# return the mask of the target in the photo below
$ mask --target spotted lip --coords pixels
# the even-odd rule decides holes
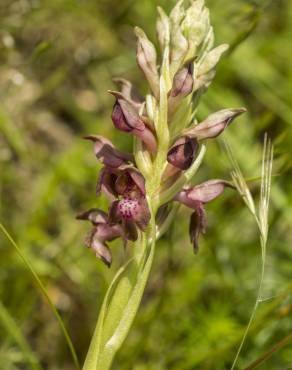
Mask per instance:
[[[126,219],[133,219],[138,215],[138,211],[139,203],[137,200],[133,199],[126,198],[122,200],[121,200],[118,205],[118,209],[122,217]]]

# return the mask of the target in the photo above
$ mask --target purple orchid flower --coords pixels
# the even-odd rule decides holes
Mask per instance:
[[[204,204],[208,203],[216,198],[221,195],[226,187],[233,187],[231,184],[223,180],[210,180],[196,186],[183,188],[173,199],[181,203],[194,210],[191,216],[190,225],[190,239],[193,244],[194,248],[194,252],[197,253],[199,249],[199,245],[198,242],[200,234],[204,234],[206,230],[206,213],[204,208]]]
[[[150,220],[150,213],[146,199],[145,180],[141,173],[134,167],[128,165],[124,165],[117,168],[104,167],[101,172],[97,187],[97,195],[102,191],[107,195],[111,203],[109,214],[110,222],[122,224],[125,234],[125,238],[134,241],[138,238],[137,227],[144,232]]]
[[[98,209],[90,209],[90,210],[78,215],[76,218],[79,220],[86,220],[91,222],[93,226],[92,230],[89,234],[86,239],[86,243],[87,247],[94,250],[97,257],[103,261],[109,268],[113,260],[112,259],[111,252],[109,248],[106,243],[115,239],[123,235],[123,230],[120,225],[110,223],[109,220],[108,215],[104,212]]]
[[[157,142],[155,136],[150,128],[143,119],[139,114],[136,107],[122,94],[118,92],[109,91],[112,95],[116,97],[116,102],[113,108],[112,116],[112,120],[116,128],[122,131],[127,133],[131,133],[136,136],[144,143],[148,150],[152,153],[156,153],[157,149]]]

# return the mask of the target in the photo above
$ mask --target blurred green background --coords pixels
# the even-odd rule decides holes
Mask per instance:
[[[89,226],[75,220],[76,213],[93,206],[106,207],[105,198],[95,199],[95,184],[100,166],[96,161],[90,144],[81,139],[84,134],[104,134],[121,148],[131,150],[131,138],[114,130],[110,117],[113,101],[106,91],[113,88],[112,77],[122,76],[131,80],[145,93],[146,85],[135,63],[135,40],[132,27],[139,24],[154,41],[156,9],[157,4],[169,10],[175,3],[169,0],[0,0],[0,137],[1,221],[13,235],[45,284],[49,294],[65,321],[82,362],[86,353],[105,290],[118,267],[125,259],[120,242],[113,243],[114,262],[110,271],[82,245]],[[261,304],[238,363],[238,368],[243,368],[289,334],[292,328],[291,268],[292,250],[292,185],[291,180],[292,68],[292,2],[288,0],[207,0],[218,44],[224,42],[231,43],[231,50],[220,62],[216,78],[200,103],[199,118],[221,108],[245,106],[249,111],[228,129],[227,137],[246,178],[259,177],[263,136],[266,131],[272,139],[275,147],[267,268],[264,291],[265,302]],[[188,238],[188,210],[182,209],[169,232],[158,244],[154,266],[144,299],[134,326],[114,364],[113,369],[156,370],[229,369],[254,304],[260,268],[260,248],[256,226],[237,193],[230,191],[208,206],[208,232],[202,240],[200,253],[194,257]],[[57,322],[26,268],[7,239],[1,233],[0,284],[0,368],[4,370],[37,368],[73,370],[74,366]],[[195,182],[214,178],[230,178],[230,166],[220,139],[209,143],[206,160]],[[269,370],[284,370],[292,367],[292,343],[271,357],[261,368]],[[259,182],[251,182],[252,193],[258,198]]]

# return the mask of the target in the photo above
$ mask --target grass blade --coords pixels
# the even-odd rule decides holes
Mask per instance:
[[[292,339],[292,334],[291,334],[287,336],[275,345],[269,350],[248,366],[245,368],[243,369],[246,370],[252,370],[257,368],[260,366],[276,352],[278,351],[288,344]]]
[[[24,357],[33,370],[43,370],[37,359],[25,337],[23,335],[17,324],[14,319],[10,314],[0,300],[0,320],[2,325],[10,336],[17,344],[22,351]]]
[[[74,362],[77,369],[79,370],[80,368],[78,359],[73,343],[67,330],[63,320],[48,294],[46,289],[30,262],[27,259],[17,244],[3,225],[4,224],[0,223],[0,228],[3,233],[15,249],[17,253],[20,257],[29,271],[33,277],[37,285],[46,299],[49,305],[59,324],[63,334],[68,346]]]

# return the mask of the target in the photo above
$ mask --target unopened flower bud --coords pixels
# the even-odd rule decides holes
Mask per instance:
[[[154,46],[149,40],[143,30],[137,27],[135,29],[135,33],[138,39],[137,42],[137,61],[139,66],[143,72],[148,81],[154,96],[159,97],[159,75],[157,69],[157,62],[156,64],[157,56],[156,51]]]
[[[188,95],[192,92],[193,82],[193,62],[189,63],[176,73],[173,80],[173,86],[171,91],[170,94],[171,97],[180,97],[182,98]]]

